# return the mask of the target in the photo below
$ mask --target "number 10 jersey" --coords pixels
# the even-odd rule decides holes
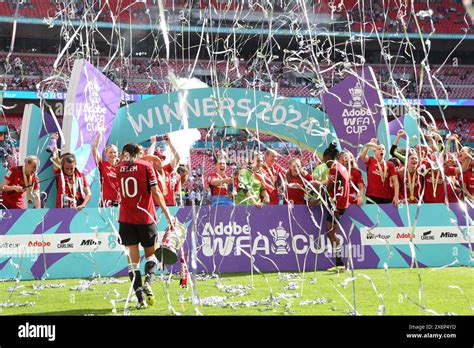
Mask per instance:
[[[119,222],[133,224],[147,225],[156,222],[156,217],[155,208],[151,192],[151,188],[157,184],[157,179],[151,164],[142,160],[137,160],[134,162],[121,161],[116,167],[117,176],[121,198],[119,217]]]

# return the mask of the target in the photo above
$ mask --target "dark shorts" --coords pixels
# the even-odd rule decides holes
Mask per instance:
[[[334,219],[340,221],[340,217],[344,214],[345,210],[346,209],[337,209],[335,206],[333,202],[330,198],[328,194],[327,193],[324,197],[324,199],[326,204],[322,204],[326,217],[326,221],[332,223],[334,222]]]
[[[141,224],[131,224],[119,222],[119,233],[121,240],[121,244],[127,246],[140,244],[144,247],[150,247],[155,245],[157,234],[156,227],[155,223],[147,225]]]
[[[334,222],[334,220],[340,221],[340,217],[345,213],[345,209],[336,209],[329,211],[328,210],[325,206],[324,208],[326,216],[326,221],[332,223]]]
[[[117,207],[119,206],[119,202],[117,201],[106,200],[104,201],[101,200],[99,203],[99,207],[103,208],[106,207]]]

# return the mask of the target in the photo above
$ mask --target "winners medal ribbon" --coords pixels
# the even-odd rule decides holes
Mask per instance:
[[[32,175],[26,175],[26,171],[25,166],[22,166],[22,171],[24,183],[27,193],[27,199],[29,204],[33,203],[32,192]]]
[[[409,199],[411,200],[409,201],[414,201],[415,199],[414,191],[416,182],[415,176],[417,175],[416,169],[413,174],[413,176],[412,177],[408,171],[407,171],[409,191],[410,195]]]
[[[384,185],[388,172],[388,167],[386,161],[382,160],[384,168],[382,172],[382,169],[380,164],[377,160],[377,166],[379,170],[379,172],[381,179],[381,180]]]
[[[432,186],[433,192],[433,197],[436,197],[437,188],[439,177],[441,172],[438,170],[436,177],[436,180],[434,177],[433,168],[431,171]]]

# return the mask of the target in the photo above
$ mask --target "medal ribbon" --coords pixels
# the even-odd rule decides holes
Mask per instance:
[[[383,160],[382,159],[384,168],[383,172],[379,162],[377,160],[377,166],[379,170],[380,175],[382,183],[384,184],[387,176],[388,166],[387,168],[387,163]]]
[[[32,202],[32,196],[33,188],[31,184],[32,184],[32,176],[30,175],[26,175],[26,171],[25,166],[22,166],[22,171],[24,182],[24,184],[26,188],[28,203],[31,202]]]

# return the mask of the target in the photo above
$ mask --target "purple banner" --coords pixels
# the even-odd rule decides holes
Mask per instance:
[[[319,207],[308,208],[304,206],[296,206],[290,211],[287,206],[273,206],[264,209],[237,207],[207,207],[200,210],[196,223],[197,231],[197,263],[199,272],[247,272],[252,269],[266,272],[323,270],[334,266],[335,258],[330,241],[327,236],[325,215]],[[347,262],[352,262],[353,268],[381,268],[386,261],[390,267],[408,267],[412,260],[409,244],[410,240],[406,237],[414,231],[413,242],[417,248],[417,258],[420,265],[427,266],[438,266],[447,265],[457,258],[463,263],[468,262],[469,244],[461,245],[469,240],[468,235],[460,235],[458,226],[450,221],[450,214],[458,212],[460,208],[456,205],[450,205],[451,211],[446,211],[445,205],[426,205],[422,211],[416,229],[411,228],[402,210],[390,205],[369,205],[362,208],[352,204],[342,217],[337,235],[341,245],[343,258]],[[186,208],[179,210],[177,216],[180,221],[192,221],[192,211]],[[457,244],[458,251],[454,256],[450,251],[443,255],[438,254],[440,250],[449,250],[449,245]],[[191,223],[185,245],[186,251],[191,249]],[[429,221],[432,213],[440,218],[435,224]],[[467,223],[461,216],[458,220],[459,227]],[[399,256],[398,258],[390,256],[388,247]],[[416,212],[415,207],[410,207],[410,215],[415,216]],[[178,271],[178,263],[172,268]],[[381,217],[380,208],[385,212]],[[188,252],[187,258],[189,262],[191,257]],[[425,231],[430,231],[428,239]],[[472,226],[468,229],[474,233]],[[375,221],[378,215],[380,222]]]
[[[366,144],[372,138],[377,138],[377,128],[383,116],[383,101],[380,94],[376,78],[372,68],[366,67],[356,76],[351,76],[345,79],[321,95],[321,100],[324,110],[328,115],[339,139],[344,147],[351,151],[356,157],[359,145]]]
[[[63,128],[63,132],[65,137],[64,151],[74,153],[77,158],[77,168],[86,175],[96,168],[91,148],[101,127],[105,127],[105,132],[101,143],[98,149],[101,154],[108,139],[116,112],[119,108],[122,95],[122,90],[97,69],[85,60],[75,60],[67,95]]]
[[[319,207],[296,206],[290,210],[287,206],[245,207],[206,207],[196,208],[196,271],[212,273],[239,272],[288,272],[323,270],[333,266],[335,261],[331,246],[327,238],[325,217]],[[127,257],[117,239],[118,208],[87,208],[79,212],[74,209],[12,210],[0,220],[0,278],[39,279],[46,274],[52,279],[90,277],[93,273],[105,276],[127,276]],[[343,215],[337,233],[342,246],[342,255],[344,262],[357,268],[412,268],[415,256],[419,267],[440,267],[452,265],[472,266],[472,244],[474,240],[474,228],[470,217],[474,215],[472,207],[458,204],[425,204],[420,207],[413,205],[397,208],[391,204],[379,205],[350,206]],[[193,266],[192,243],[193,214],[191,207],[170,207],[170,213],[187,226],[187,236],[184,246],[189,267]],[[157,229],[161,237],[168,223],[158,208],[159,223]],[[172,266],[173,271],[179,271],[179,261]]]

